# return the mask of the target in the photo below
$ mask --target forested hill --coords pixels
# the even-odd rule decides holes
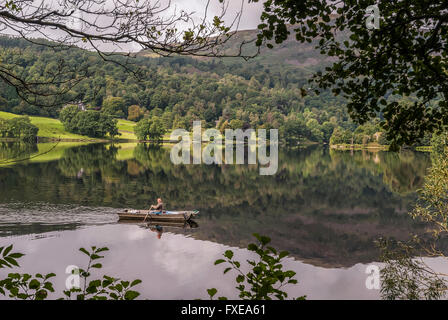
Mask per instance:
[[[193,58],[201,61],[222,60],[227,64],[234,64],[241,65],[245,64],[262,66],[272,72],[280,72],[284,78],[288,79],[288,83],[295,82],[302,83],[303,80],[307,80],[309,75],[313,72],[321,70],[335,59],[321,55],[319,51],[315,49],[316,44],[314,42],[310,43],[300,43],[292,36],[280,44],[276,44],[271,50],[265,46],[260,47],[260,53],[246,62],[241,58],[218,58],[194,57]],[[258,30],[243,30],[235,33],[223,46],[222,53],[228,55],[234,55],[238,53],[240,49],[244,55],[251,56],[257,54],[257,48],[254,41],[257,36]],[[154,53],[144,50],[139,53],[140,56],[155,57]]]
[[[334,129],[339,126],[353,131],[356,126],[349,120],[343,99],[326,92],[316,96],[312,94],[302,97],[300,88],[307,83],[309,75],[330,62],[319,54],[312,44],[300,44],[294,40],[288,41],[274,49],[264,48],[259,56],[247,62],[240,58],[212,59],[198,59],[187,57],[156,57],[146,52],[140,52],[134,62],[147,74],[143,80],[139,80],[118,65],[104,62],[96,54],[78,49],[55,51],[48,48],[31,44],[23,40],[1,37],[0,42],[2,62],[13,65],[29,79],[42,79],[58,67],[60,59],[74,66],[88,66],[92,76],[82,81],[66,95],[70,101],[82,101],[86,106],[98,110],[109,108],[118,117],[136,121],[143,117],[161,117],[167,130],[178,127],[189,128],[194,119],[205,120],[207,127],[227,128],[279,128],[288,133],[283,136],[320,142],[328,141]],[[39,107],[28,104],[20,99],[13,88],[1,82],[0,99],[0,110],[21,114],[57,117],[61,107]],[[256,31],[241,31],[227,44],[230,50],[243,39],[254,37]]]

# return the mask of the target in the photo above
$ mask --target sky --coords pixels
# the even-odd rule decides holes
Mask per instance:
[[[239,30],[256,29],[258,24],[260,23],[260,16],[262,12],[263,5],[261,1],[257,3],[249,3],[248,0],[227,0],[229,4],[226,16],[224,20],[229,24],[241,9],[241,5],[243,4],[242,16],[240,21]],[[174,0],[173,4],[188,11],[196,11],[200,16],[204,11],[205,5],[207,1],[205,0]],[[218,0],[211,0],[210,5],[210,15],[220,15],[221,9]]]
[[[249,0],[224,0],[227,6],[227,10],[223,18],[226,26],[230,26],[239,12],[242,12],[238,25],[233,25],[232,30],[238,29],[239,30],[256,29],[260,21],[260,17],[263,7],[262,0],[258,3],[249,3]],[[170,14],[183,10],[189,13],[193,13],[196,21],[201,23],[207,8],[207,18],[209,22],[216,16],[221,16],[222,10],[222,4],[217,0],[210,0],[207,7],[207,0],[150,0],[152,4],[159,2],[163,4],[171,3],[170,8],[162,13],[163,16],[170,16]],[[32,0],[33,5],[38,5],[43,3],[56,10],[64,8],[70,0]],[[33,37],[41,37],[45,34],[51,40],[56,40],[66,34],[58,30],[52,29],[47,29],[41,33],[34,32],[27,35]],[[110,44],[101,44],[101,49],[107,51],[138,51],[142,48],[138,45],[129,44],[119,48],[113,49]],[[107,25],[110,18],[97,15],[95,18],[101,26],[103,21]],[[9,29],[3,29],[0,33],[7,34],[17,34]],[[71,27],[79,25],[75,21],[70,20],[66,23]],[[114,0],[105,0],[106,6],[113,5]],[[180,30],[191,25],[176,25]],[[86,48],[90,45],[85,45],[81,42],[76,44]],[[77,20],[78,13],[72,16]],[[80,17],[88,19],[85,15]]]

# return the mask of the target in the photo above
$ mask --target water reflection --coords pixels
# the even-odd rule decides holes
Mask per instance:
[[[223,275],[224,265],[214,266],[213,262],[221,257],[222,252],[231,247],[213,242],[196,240],[187,236],[166,231],[159,241],[152,232],[135,225],[114,224],[87,228],[76,231],[66,231],[55,233],[49,233],[50,237],[40,238],[25,236],[14,238],[15,249],[26,254],[21,260],[21,271],[31,273],[55,272],[58,276],[54,278],[55,290],[60,293],[65,289],[66,267],[72,265],[83,267],[86,263],[85,256],[78,251],[78,247],[85,247],[97,244],[106,244],[111,250],[106,253],[101,272],[93,270],[93,277],[99,277],[103,274],[119,277],[123,279],[142,279],[143,283],[136,288],[142,294],[140,298],[157,299],[206,299],[207,295],[205,290],[212,287],[218,288],[220,294],[231,298],[237,298],[234,281],[234,274]],[[378,291],[365,289],[365,266],[359,264],[348,269],[331,269],[315,267],[287,258],[284,267],[296,271],[299,285],[285,288],[292,298],[306,294],[311,299],[347,299],[351,298],[364,299],[378,298]],[[235,253],[235,257],[241,261],[253,257],[251,252],[236,248],[231,248]],[[11,242],[11,238],[0,238],[0,246]],[[0,269],[0,278],[5,276],[8,270]],[[61,295],[51,294],[49,298],[57,298]]]
[[[106,145],[96,144],[73,147],[62,145],[51,154],[45,155],[45,161],[39,162],[39,157],[29,162],[7,167],[0,167],[0,201],[5,209],[0,209],[0,221],[7,221],[6,225],[0,225],[0,234],[22,234],[39,232],[39,227],[28,231],[20,226],[29,223],[39,223],[60,230],[94,224],[115,223],[115,208],[129,207],[139,209],[145,208],[158,197],[162,197],[169,209],[197,209],[201,211],[200,228],[192,230],[191,236],[196,239],[210,241],[236,247],[245,247],[251,239],[251,234],[255,232],[272,236],[274,246],[290,251],[294,257],[311,264],[328,267],[347,267],[374,261],[378,253],[373,243],[381,234],[403,239],[422,228],[410,220],[407,213],[415,198],[415,190],[420,187],[430,162],[429,157],[422,153],[404,152],[400,153],[340,152],[318,147],[297,151],[281,151],[279,155],[279,168],[275,176],[260,176],[258,165],[173,165],[170,161],[168,148],[156,148],[141,144]],[[42,203],[51,204],[47,209],[38,211]],[[10,208],[13,203],[23,204],[23,208]],[[72,206],[74,211],[58,206]]]

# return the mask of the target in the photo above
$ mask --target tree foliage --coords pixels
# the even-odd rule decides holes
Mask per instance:
[[[151,118],[143,119],[138,122],[134,129],[136,135],[139,140],[153,140],[159,142],[163,137],[163,135],[167,132],[160,118],[156,117]]]
[[[228,1],[221,1],[215,14],[211,14],[209,5],[211,0],[207,0],[200,15],[188,10],[176,10],[170,2],[164,3],[159,1],[143,0],[137,1],[131,0],[113,1],[105,5],[105,1],[85,0],[62,0],[55,4],[37,5],[26,0],[3,1],[0,5],[0,20],[3,34],[12,34],[42,48],[48,48],[54,53],[63,55],[69,51],[82,47],[95,52],[100,59],[119,66],[138,78],[143,78],[144,74],[132,61],[135,56],[131,47],[164,56],[178,55],[217,56],[241,56],[248,58],[242,50],[243,40],[239,50],[233,53],[223,52],[223,45],[235,34],[230,32],[231,27],[237,29],[242,12],[238,12],[232,17],[227,16]],[[93,75],[90,69],[94,61],[87,59],[82,63],[74,65],[65,59],[55,60],[39,71],[41,76],[37,78],[29,77],[23,72],[21,63],[14,60],[14,56],[21,53],[14,49],[0,51],[1,60],[0,79],[14,89],[21,98],[30,103],[41,106],[55,105],[63,101],[68,102],[65,95],[82,80]]]
[[[119,134],[117,124],[117,120],[111,115],[92,110],[83,111],[79,110],[78,106],[70,105],[61,110],[60,115],[60,119],[67,131],[78,134],[96,138],[103,138],[107,136],[113,138]]]
[[[427,232],[424,236],[415,236],[410,242],[393,242],[389,240],[381,240],[379,243],[382,250],[382,260],[386,263],[381,272],[382,285],[381,290],[382,297],[386,299],[440,299],[445,297],[448,289],[448,281],[447,274],[440,270],[430,267],[421,256],[446,258],[444,242],[448,233],[448,152],[444,149],[441,154],[435,154],[433,158],[433,165],[430,169],[422,189],[419,194],[419,200],[413,211],[410,213],[413,218],[425,224]]]
[[[39,129],[34,125],[31,122],[29,118],[25,116],[26,117],[16,117],[6,120],[0,118],[0,138],[16,138],[24,141],[31,142],[35,142],[36,140]]]
[[[267,42],[269,47],[273,47],[272,40],[277,45],[285,41],[292,32],[300,43],[317,41],[317,48],[323,54],[335,59],[334,63],[323,72],[316,72],[312,80],[321,89],[331,88],[335,95],[342,93],[348,100],[347,108],[352,118],[361,124],[381,114],[384,118],[383,124],[393,148],[403,144],[410,144],[430,133],[441,130],[448,125],[448,47],[448,3],[443,0],[368,1],[308,0],[270,0],[264,2],[264,11],[261,16],[262,23],[258,27],[260,31],[257,41],[257,46]],[[377,5],[379,10],[380,28],[366,28],[367,10],[370,5]],[[411,96],[417,98],[412,104],[400,103],[393,96]]]
[[[128,113],[127,108],[126,108],[124,99],[121,97],[107,97],[107,98],[103,100],[102,107],[101,111],[105,114],[106,114],[119,118],[126,118]]]

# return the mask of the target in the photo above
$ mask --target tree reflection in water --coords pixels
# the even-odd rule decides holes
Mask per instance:
[[[271,236],[274,246],[287,250],[294,256],[317,265],[330,266],[350,266],[358,262],[374,261],[378,254],[373,241],[383,234],[401,239],[419,230],[421,226],[411,221],[406,212],[412,205],[415,199],[415,190],[420,187],[430,162],[429,155],[408,151],[399,153],[355,151],[351,153],[316,147],[299,150],[280,150],[278,172],[273,176],[259,176],[258,165],[173,165],[170,160],[169,147],[126,144],[121,145],[92,144],[70,148],[59,149],[56,159],[46,162],[35,161],[0,169],[0,202],[69,204],[97,207],[144,209],[154,198],[163,197],[169,209],[200,209],[200,227],[192,233],[195,238],[214,241],[243,248],[250,242],[251,234],[255,232]],[[0,154],[7,153],[12,146],[1,144]]]

